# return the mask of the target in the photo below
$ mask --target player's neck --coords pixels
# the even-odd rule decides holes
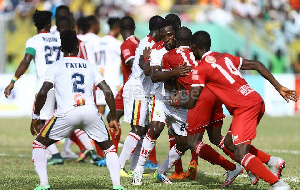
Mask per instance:
[[[49,33],[50,31],[50,29],[40,29],[42,30],[37,30],[38,35],[40,33]]]
[[[113,30],[112,30],[107,34],[116,38],[118,38],[116,37],[120,34],[118,33]]]
[[[78,51],[77,53],[75,52],[71,52],[73,53],[64,53],[64,57],[78,57],[77,54],[78,56]]]
[[[128,39],[130,37],[134,35],[134,33],[132,32],[124,32],[122,36],[124,41]]]

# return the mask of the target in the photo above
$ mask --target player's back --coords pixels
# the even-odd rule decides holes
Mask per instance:
[[[54,86],[57,103],[57,109],[56,116],[61,116],[68,112],[76,107],[78,103],[77,100],[81,99],[84,102],[78,102],[87,105],[94,105],[93,94],[93,86],[97,84],[103,80],[103,79],[99,72],[95,69],[95,65],[83,59],[76,57],[65,57],[60,60],[54,63],[47,71],[45,80],[53,82]]]
[[[60,47],[61,45],[60,37],[58,35],[54,35],[48,32],[43,32],[38,34],[27,40],[26,45],[26,47],[27,51],[31,51],[30,55],[31,54],[34,54],[34,62],[36,67],[36,71],[38,80],[38,89],[40,89],[43,83],[46,69],[50,65],[56,61],[60,59],[61,55]]]
[[[198,63],[195,59],[194,55],[191,50],[189,46],[181,46],[179,47],[174,49],[170,51],[163,56],[162,69],[165,70],[172,70],[181,65],[191,66],[192,70],[193,69],[198,65]],[[177,83],[180,84],[175,86],[175,87],[180,89],[176,89],[179,90],[182,88],[188,90],[189,90],[192,83],[192,72],[191,72],[186,76],[177,78]]]
[[[226,106],[231,113],[237,109],[240,108],[252,106],[259,103],[263,101],[261,97],[245,80],[241,74],[239,70],[242,64],[242,58],[234,56],[233,55],[214,52],[207,52],[203,57],[200,63],[196,69],[198,70],[201,80],[205,80],[206,85]]]
[[[110,86],[113,85],[120,85],[120,76],[121,56],[120,58],[121,52],[120,47],[122,43],[121,41],[110,35],[105,35],[107,36],[102,37],[100,43],[99,49],[100,57],[100,66],[104,68],[104,72],[103,75],[104,77],[107,81]]]
[[[97,64],[96,55],[98,51],[100,43],[101,38],[97,35],[89,32],[90,33],[86,33],[83,37],[82,35],[79,39],[83,41],[85,44],[87,55],[88,60],[92,63],[95,64]]]

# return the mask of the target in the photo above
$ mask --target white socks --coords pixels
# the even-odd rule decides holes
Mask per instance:
[[[47,162],[45,146],[39,142],[35,140],[34,140],[33,144],[32,159],[33,163],[35,167],[36,173],[38,174],[40,181],[40,186],[43,187],[49,184],[48,180],[47,169]]]
[[[53,144],[48,147],[47,148],[48,152],[49,150],[52,156],[53,155],[59,153],[59,152],[54,142]]]
[[[168,156],[164,161],[159,168],[158,167],[157,173],[162,174],[170,170],[176,163],[181,157],[183,154],[183,153],[176,149],[176,145],[174,145],[169,152]]]
[[[104,149],[105,156],[106,154],[106,159],[107,167],[110,173],[111,179],[114,187],[115,186],[121,186],[120,181],[120,165],[118,156],[116,152],[116,149],[114,145],[112,145],[109,149],[105,150]]]
[[[73,142],[71,139],[67,138],[65,138],[64,149],[63,151],[66,152],[73,152],[71,150],[71,146]]]
[[[120,155],[120,164],[121,168],[124,168],[127,160],[129,160],[131,156],[135,151],[137,145],[140,139],[140,137],[134,133],[130,132],[125,140],[124,145],[124,146]]]
[[[82,130],[78,129],[77,128],[74,132],[76,136],[81,142],[87,150],[92,150],[94,149],[91,143],[91,141],[87,134]]]
[[[134,171],[136,167],[139,157],[140,154],[143,141],[144,138],[142,137],[139,141],[136,146],[136,148],[133,154],[132,155],[130,167],[130,170]]]
[[[152,139],[149,135],[148,133],[147,133],[143,141],[142,148],[140,152],[140,154],[137,166],[136,165],[135,171],[142,171],[144,170],[144,166],[148,158],[156,143],[156,139]]]

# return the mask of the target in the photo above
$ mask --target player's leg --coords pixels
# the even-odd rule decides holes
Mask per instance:
[[[126,163],[130,158],[135,151],[138,143],[145,134],[146,132],[146,127],[148,123],[148,102],[146,99],[142,100],[139,100],[130,98],[128,99],[124,98],[125,108],[124,106],[125,110],[124,121],[130,123],[132,129],[129,133],[124,142],[123,148],[120,157],[121,172],[122,176],[129,177],[127,174],[126,170],[124,168]]]
[[[110,136],[101,117],[97,112],[92,106],[85,106],[88,108],[81,110],[81,114],[83,115],[85,128],[84,129],[91,139],[93,139],[103,151],[107,159],[106,162],[108,170],[109,170],[114,189],[121,189],[120,178],[120,165],[118,156],[116,152],[116,148],[115,147],[110,139]]]
[[[183,170],[181,158],[175,163],[175,170],[173,174],[168,178],[170,179],[183,179],[185,178],[185,174]],[[171,150],[174,145],[175,147],[176,141],[175,136],[170,134],[169,133],[169,137],[170,149]]]
[[[282,181],[263,165],[263,163],[258,157],[248,151],[250,151],[250,146],[251,140],[255,139],[256,133],[256,128],[260,120],[264,113],[264,104],[260,103],[246,110],[241,112],[241,114],[235,115],[233,117],[231,128],[234,147],[234,155],[236,160],[246,168],[246,170],[251,171],[255,175],[267,182],[271,185],[277,186],[281,186],[287,189],[290,187]]]
[[[38,136],[33,142],[32,159],[35,169],[35,170],[39,177],[40,183],[38,187],[44,188],[46,189],[50,189],[49,181],[48,180],[47,167],[46,148],[52,144],[56,142],[56,140],[51,139],[47,137],[41,137],[39,134]]]

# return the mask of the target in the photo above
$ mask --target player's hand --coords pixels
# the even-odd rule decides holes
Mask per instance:
[[[118,122],[115,120],[111,120],[108,125],[110,129],[111,130],[115,130],[115,137],[116,139],[119,134],[120,128],[119,130]]]
[[[169,100],[169,105],[174,106],[172,107],[177,107],[178,101],[180,101],[180,97],[181,93],[179,93],[181,92],[177,93],[174,95],[170,95]]]
[[[10,83],[5,89],[4,93],[6,98],[8,98],[8,97],[11,93],[11,91],[14,87],[14,83]]]
[[[30,130],[32,135],[34,136],[39,134],[40,130],[41,121],[40,120],[36,120],[32,119],[31,124]]]
[[[283,86],[281,86],[278,90],[278,91],[283,98],[284,98],[288,103],[290,99],[291,100],[295,102],[297,102],[299,100],[299,96],[297,91],[293,90],[291,90]]]
[[[143,55],[144,59],[149,59],[150,58],[150,54],[151,50],[150,47],[146,47],[143,51]]]
[[[187,66],[187,65],[182,64],[180,65],[173,70],[174,71],[174,75],[177,77],[184,77],[188,75],[191,71],[191,66]]]

